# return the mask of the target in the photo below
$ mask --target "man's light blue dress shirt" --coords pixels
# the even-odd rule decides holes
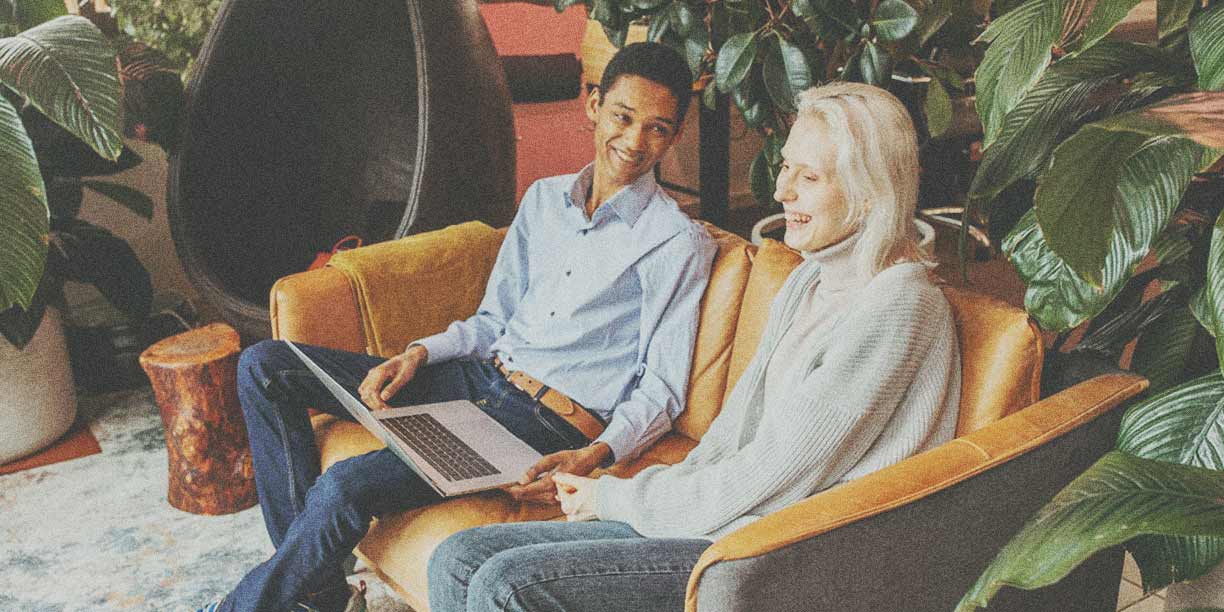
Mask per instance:
[[[608,443],[617,461],[630,458],[671,429],[671,422],[683,410],[698,322],[699,306],[717,247],[704,229],[689,219],[647,173],[606,201],[588,220],[584,208],[594,169],[588,165],[581,173],[542,179],[528,189],[503,243],[478,312],[467,320],[452,323],[445,332],[416,341],[427,349],[429,364],[461,357],[484,358],[497,354],[509,369],[522,371],[563,393],[599,415],[608,425],[597,440]]]

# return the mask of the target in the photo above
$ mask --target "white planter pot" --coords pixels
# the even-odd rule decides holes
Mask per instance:
[[[45,447],[59,438],[71,427],[76,415],[76,396],[60,312],[55,308],[48,308],[39,327],[30,343],[21,352],[0,336],[0,441],[0,465],[30,454]]]
[[[777,213],[764,217],[753,226],[751,234],[751,242],[759,247],[763,242],[763,233],[777,229],[785,225],[785,213]],[[929,250],[935,238],[935,230],[933,226],[925,221],[915,218],[914,223],[919,236],[919,247]]]

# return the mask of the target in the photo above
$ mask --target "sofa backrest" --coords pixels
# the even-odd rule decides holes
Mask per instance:
[[[944,286],[944,292],[950,303],[957,328],[962,360],[962,389],[957,436],[965,435],[1039,400],[1043,347],[1041,337],[1023,310],[991,297],[965,289]],[[757,350],[769,313],[770,304],[788,275],[803,260],[797,253],[779,242],[767,239],[761,247],[749,253],[752,265],[739,308],[739,316],[734,335],[723,394],[725,400]],[[696,407],[702,411],[701,420],[708,426],[706,418],[713,419],[699,406],[690,404],[689,411]]]

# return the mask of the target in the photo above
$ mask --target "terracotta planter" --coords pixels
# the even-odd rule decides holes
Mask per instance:
[[[76,415],[76,396],[59,309],[49,307],[40,326],[29,344],[21,351],[0,338],[0,431],[5,432],[0,438],[0,464],[7,463],[42,449],[62,436],[71,427]]]

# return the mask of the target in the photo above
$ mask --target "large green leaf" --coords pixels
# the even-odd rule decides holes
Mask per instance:
[[[1131,369],[1150,380],[1149,393],[1159,393],[1181,382],[1184,370],[1190,357],[1192,345],[1200,326],[1188,307],[1182,305],[1161,315],[1147,326],[1139,337],[1131,360]]]
[[[1143,534],[1224,536],[1224,478],[1216,471],[1141,458],[1116,451],[1107,454],[1060,492],[1024,526],[991,563],[955,609],[959,612],[969,612],[985,605],[1003,585],[1034,589],[1054,584],[1095,552],[1117,545]]]
[[[1144,458],[1217,470],[1224,470],[1224,378],[1217,372],[1207,375],[1152,396],[1132,406],[1125,414],[1119,432],[1117,450]]]
[[[4,96],[0,94],[0,313],[15,305],[28,308],[42,276],[45,264],[49,229],[49,212],[44,184],[39,171],[32,144],[25,131],[16,110]]]
[[[1165,227],[1194,169],[1202,166],[1202,147],[1185,140],[1165,139],[1148,145],[1123,162],[1116,184],[1117,200],[1126,204],[1107,208],[1103,220],[1093,217],[1092,221],[1106,225],[1110,232],[1097,283],[1086,282],[1048,243],[1042,227],[1036,223],[1038,208],[1028,211],[1004,241],[1004,248],[1027,286],[1025,300],[1026,308],[1045,329],[1061,331],[1075,326],[1099,313],[1118,294],[1156,237]],[[1079,211],[1072,211],[1052,223],[1080,223]],[[1089,241],[1091,232],[1102,232],[1101,228],[1075,226],[1080,237]],[[1083,178],[1088,181],[1101,181],[1099,175]],[[1064,234],[1070,228],[1057,226]],[[1191,168],[1179,174],[1178,168]]]
[[[1034,210],[1051,249],[1085,280],[1098,288],[1103,285],[1106,262],[1112,255],[1127,268],[1145,254],[1152,241],[1168,222],[1193,174],[1209,166],[1220,154],[1196,141],[1212,142],[1223,126],[1201,128],[1194,117],[1169,118],[1162,103],[1085,126],[1055,150],[1051,166],[1041,175],[1034,199]],[[1208,117],[1224,109],[1224,95],[1212,95],[1213,99],[1195,106]],[[1184,108],[1190,105],[1170,98],[1169,107]]]
[[[1169,53],[1157,48],[1125,42],[1106,41],[1096,45],[1077,56],[1066,58],[1054,64],[1044,73],[1036,84],[1006,116],[997,139],[986,149],[971,186],[971,193],[975,198],[990,199],[1017,180],[1034,175],[1046,166],[1059,136],[1079,119],[1080,115],[1096,103],[1094,96],[1103,87],[1140,72],[1163,69],[1174,62]]]
[[[1162,40],[1187,26],[1192,10],[1199,0],[1157,0],[1157,13],[1158,37]]]
[[[1191,53],[1197,70],[1199,87],[1204,90],[1217,91],[1224,87],[1224,4],[1217,4],[1196,15],[1189,27],[1189,40]]]
[[[1218,372],[1157,394],[1131,408],[1124,417],[1119,435],[1118,450],[1145,458],[1217,470],[1224,470],[1224,380]],[[1141,570],[1145,590],[1159,589],[1175,581],[1185,580],[1200,576],[1216,566],[1224,557],[1224,539],[1209,537],[1184,537],[1142,536],[1127,545]],[[1194,319],[1182,308],[1180,317],[1194,327]]]
[[[1224,212],[1217,217],[1214,227],[1209,250],[1204,297],[1206,301],[1206,307],[1210,309],[1214,326],[1211,331],[1215,339],[1216,350],[1221,369],[1224,369],[1224,305]]]
[[[1217,314],[1211,304],[1206,286],[1203,286],[1193,295],[1190,301],[1189,306],[1192,313],[1203,328],[1214,338],[1220,337],[1217,331],[1219,326]]]
[[[33,105],[55,122],[88,144],[102,157],[113,160],[118,158],[122,150],[121,96],[114,51],[98,29],[85,18],[65,15],[9,38],[0,39],[0,81],[27,97]]]
[[[774,105],[787,112],[793,112],[795,108],[795,100],[798,94],[813,85],[811,70],[806,57],[801,49],[789,41],[779,37],[767,44],[762,65],[762,74],[766,89]]]
[[[870,22],[880,42],[895,42],[901,40],[913,32],[919,20],[918,11],[902,0],[881,0]]]
[[[1068,46],[1072,52],[1084,50],[1091,47],[1103,38],[1138,4],[1141,0],[1110,0],[1085,3],[1091,7],[1091,12],[1081,33],[1075,39],[1073,44]]]
[[[1068,0],[1030,0],[994,21],[977,40],[990,43],[975,73],[976,89],[976,106],[983,125],[985,147],[991,145],[1001,129],[1005,116],[1037,81],[1049,62],[1052,48],[1060,38],[1063,11]]]
[[[741,83],[747,74],[753,63],[757,52],[757,40],[755,32],[747,32],[734,35],[725,42],[719,51],[715,67],[715,83],[720,91],[729,92]]]

